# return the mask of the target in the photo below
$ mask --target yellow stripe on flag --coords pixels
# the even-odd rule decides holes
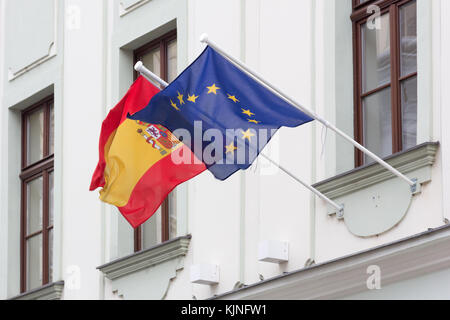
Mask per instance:
[[[105,153],[106,167],[104,172],[105,178],[105,186],[100,192],[100,199],[105,202],[109,203],[118,207],[122,207],[126,205],[135,186],[144,174],[156,163],[165,157],[169,156],[171,152],[182,146],[182,143],[177,140],[170,132],[166,133],[168,136],[164,143],[159,142],[165,137],[158,138],[158,129],[154,135],[145,130],[151,126],[134,120],[127,119],[118,127],[108,152]],[[168,148],[168,142],[175,143],[173,148]],[[156,126],[149,128],[154,130]]]

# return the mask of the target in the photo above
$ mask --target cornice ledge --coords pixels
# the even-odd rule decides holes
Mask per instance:
[[[153,247],[137,253],[118,259],[104,265],[97,267],[108,279],[113,280],[126,275],[161,263],[173,259],[186,255],[188,251],[191,235],[188,235],[179,237],[157,245]]]
[[[441,270],[446,269],[450,266],[450,258],[448,254],[450,246],[450,225],[444,225],[433,229],[356,253],[326,261],[255,283],[209,298],[208,300],[216,299],[239,300],[278,300],[282,299],[287,300],[339,299],[360,292],[367,291],[367,267],[371,265],[378,265],[382,271],[382,286],[385,287],[391,284],[410,279]]]
[[[64,287],[64,281],[59,281],[57,282],[51,283],[35,289],[29,291],[19,295],[11,298],[10,300],[61,300],[62,294]]]
[[[139,0],[134,3],[128,6],[124,5],[123,1],[120,2],[119,6],[119,13],[120,17],[122,17],[135,10],[139,8],[145,4],[151,1],[152,0]]]
[[[336,198],[384,181],[393,178],[393,174],[377,163],[373,163],[359,168],[354,169],[313,185],[317,189],[328,197],[332,198]],[[390,156],[384,159],[388,163],[401,172],[405,174],[426,167],[430,167],[434,164],[437,151],[439,147],[439,142],[427,142],[410,149]]]

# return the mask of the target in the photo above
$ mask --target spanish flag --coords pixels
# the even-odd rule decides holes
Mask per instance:
[[[128,119],[126,115],[135,113],[146,107],[154,96],[159,93],[159,89],[154,86],[140,75],[122,99],[108,114],[102,125],[99,146],[99,161],[93,175],[90,187],[91,191],[103,186],[100,192],[100,199],[105,202],[116,206],[128,222],[135,228],[142,224],[155,213],[168,194],[179,184],[194,177],[206,169],[205,165],[196,159],[191,150],[182,143],[168,130],[157,123],[147,123],[137,120]],[[174,162],[171,155],[176,153],[184,158],[192,161]]]

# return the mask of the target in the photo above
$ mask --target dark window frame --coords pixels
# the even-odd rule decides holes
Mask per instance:
[[[360,4],[358,0],[352,0],[353,10],[351,17],[353,29],[354,97],[354,135],[357,142],[363,144],[363,111],[362,106],[364,98],[381,91],[387,88],[391,88],[391,113],[392,135],[392,154],[399,152],[403,150],[402,129],[401,83],[406,80],[418,76],[418,71],[402,77],[400,67],[401,60],[400,45],[400,29],[399,8],[415,0],[370,0]],[[362,86],[362,50],[361,27],[373,13],[368,13],[367,8],[371,5],[377,5],[380,9],[380,14],[389,13],[391,60],[391,78],[389,83],[363,93]],[[364,164],[364,156],[362,152],[355,148],[355,156],[354,154],[355,168]]]
[[[49,232],[55,227],[49,224],[49,213],[50,209],[49,196],[49,176],[54,170],[54,154],[50,154],[50,120],[51,104],[54,109],[54,96],[49,96],[23,111],[21,117],[22,117],[21,124],[21,171],[20,175],[21,185],[21,207],[20,232],[21,236],[20,247],[20,290],[22,294],[28,290],[27,285],[27,240],[35,236],[42,234],[42,285],[48,284],[50,276],[49,273],[50,269],[49,260]],[[42,177],[43,181],[43,196],[42,229],[27,235],[27,183]],[[28,117],[31,113],[44,108],[44,116],[43,155],[42,159],[30,164],[27,163],[28,139],[27,135]]]
[[[152,51],[159,48],[161,58],[160,63],[161,78],[166,81],[168,80],[168,62],[167,49],[170,42],[177,39],[177,30],[173,30],[165,34],[140,47],[134,51],[134,64],[141,60],[142,57]],[[170,236],[169,223],[169,202],[167,197],[161,205],[161,242],[165,242],[169,240]],[[134,229],[134,251],[137,252],[142,250],[142,227],[140,226]],[[134,75],[134,79],[137,79],[138,74],[135,70]]]

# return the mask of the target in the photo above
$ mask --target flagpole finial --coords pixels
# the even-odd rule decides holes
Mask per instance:
[[[138,72],[140,72],[143,65],[142,61],[139,61],[135,64],[134,69]]]
[[[208,35],[207,33],[203,33],[200,37],[200,42],[205,43],[209,42],[208,41]]]

